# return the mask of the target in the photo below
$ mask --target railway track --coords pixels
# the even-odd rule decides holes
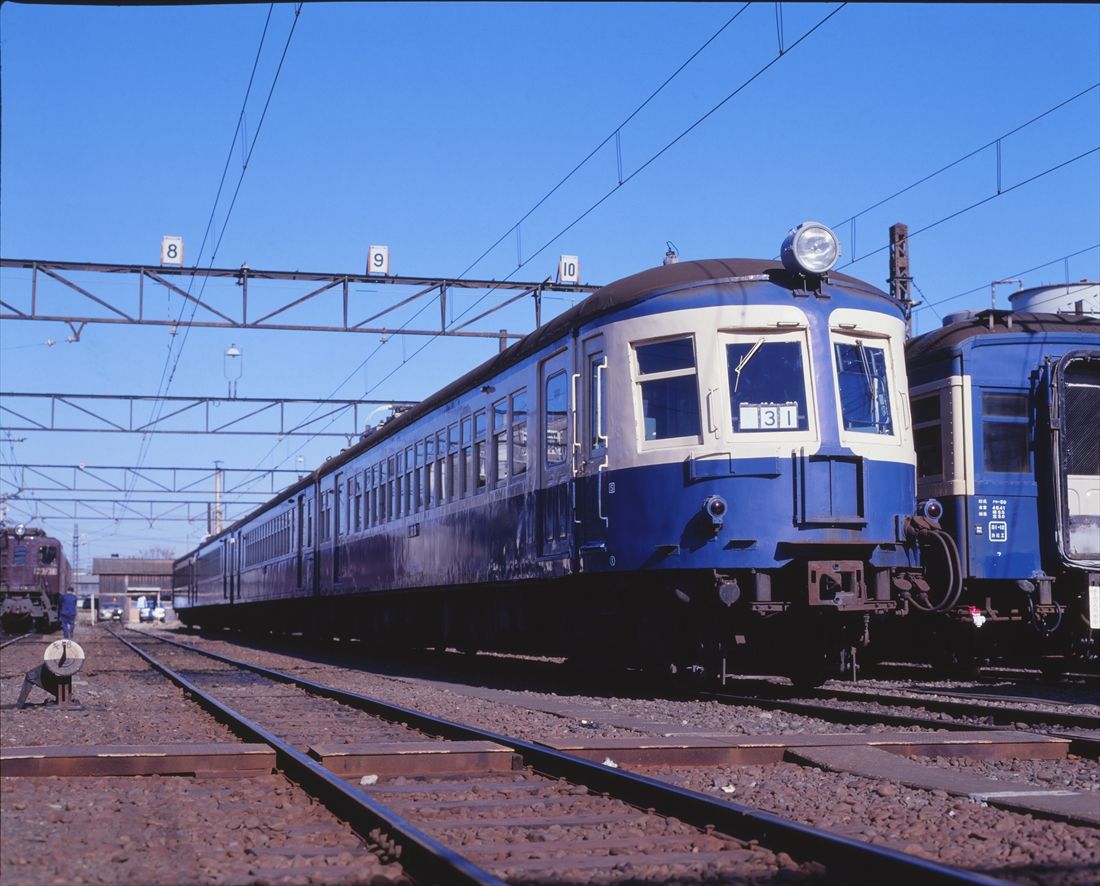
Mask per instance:
[[[1100,759],[1100,717],[1068,710],[1053,711],[993,704],[984,699],[971,697],[954,699],[928,698],[923,691],[918,695],[878,691],[831,689],[798,690],[766,683],[759,691],[743,694],[720,691],[698,693],[699,698],[719,701],[726,704],[747,705],[815,717],[830,722],[857,725],[885,724],[900,727],[966,731],[983,729],[994,731],[1006,725],[1037,727],[1036,731],[1071,739],[1071,753]],[[910,713],[899,713],[867,708],[868,704],[889,708],[909,708]],[[947,714],[956,719],[929,716],[928,712]],[[1086,730],[1080,733],[1063,731],[1071,729]]]
[[[29,633],[27,633],[12,637],[3,639],[0,643],[0,649],[1,649],[33,635]]]
[[[816,872],[835,882],[994,883],[1000,881],[847,838],[532,743],[464,725],[168,640],[139,633],[134,642],[119,638],[238,732],[274,747],[280,769],[327,803],[358,831],[389,846],[414,879],[474,883],[559,881],[566,871],[572,880],[642,875],[672,880],[689,874],[695,882],[723,882],[754,870],[761,849],[812,862],[803,874]],[[511,760],[507,768],[489,772],[484,766],[489,744]],[[456,762],[473,744],[473,768]],[[348,744],[370,735],[374,751]],[[393,755],[380,758],[377,749],[392,745]]]

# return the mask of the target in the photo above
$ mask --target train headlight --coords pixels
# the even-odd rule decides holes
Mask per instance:
[[[939,521],[943,514],[943,505],[937,500],[933,498],[919,502],[917,510],[919,515],[935,521]]]
[[[781,257],[784,265],[790,272],[820,275],[825,274],[834,267],[841,254],[840,242],[834,232],[822,223],[810,221],[801,224],[789,232],[781,247]]]
[[[21,538],[25,535],[26,529],[24,524],[18,524],[15,529],[15,533],[17,537]]]

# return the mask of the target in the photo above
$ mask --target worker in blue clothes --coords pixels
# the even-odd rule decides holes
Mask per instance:
[[[60,602],[60,619],[64,638],[70,639],[74,636],[77,613],[77,598],[72,587],[68,587],[66,591],[61,595]]]

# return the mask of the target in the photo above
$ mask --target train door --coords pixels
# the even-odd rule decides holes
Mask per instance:
[[[342,504],[340,490],[342,478],[342,473],[336,473],[333,478],[332,497],[331,532],[332,552],[332,577],[333,586],[341,581],[341,536],[342,526],[340,517]]]
[[[578,553],[582,558],[587,554],[606,552],[608,526],[605,473],[608,463],[608,442],[604,412],[607,359],[602,334],[587,339],[582,344],[580,370],[575,378],[577,407],[576,412],[577,431],[574,438],[576,518],[578,538]]]
[[[569,351],[564,350],[540,364],[539,405],[540,409],[538,462],[539,468],[537,496],[539,557],[555,559],[571,557],[573,523],[572,492],[572,428],[571,409],[572,369]]]
[[[1064,355],[1055,366],[1050,426],[1053,430],[1053,462],[1055,466],[1053,481],[1056,505],[1057,547],[1061,560],[1067,564],[1095,570],[1100,562],[1100,444],[1097,437],[1096,417],[1100,409],[1100,351],[1077,350]]]
[[[297,500],[296,535],[295,543],[296,549],[296,587],[300,589],[303,587],[303,556],[305,501],[305,495],[300,495]]]
[[[221,548],[222,552],[221,561],[222,580],[223,600],[231,600],[230,593],[230,549],[227,538],[223,537],[221,540]]]

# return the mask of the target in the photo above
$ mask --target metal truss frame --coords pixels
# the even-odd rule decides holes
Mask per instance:
[[[303,476],[305,472],[291,469],[260,469],[165,466],[149,466],[38,464],[6,464],[6,473],[0,476],[0,481],[16,489],[15,495],[26,493],[117,493],[164,496],[187,495],[213,496],[218,493],[216,479],[220,474],[224,487],[219,493],[226,496],[258,497],[263,502]]]
[[[213,502],[206,500],[167,501],[159,499],[132,499],[126,502],[115,500],[89,500],[85,498],[20,496],[0,496],[5,509],[23,511],[15,517],[21,522],[64,520],[82,523],[88,521],[139,522],[151,527],[158,522],[168,522],[211,525]],[[255,507],[257,503],[222,503],[223,525],[229,525],[247,514]]]
[[[399,410],[415,405],[415,401],[287,398],[235,398],[200,396],[174,396],[0,392],[0,432],[27,431],[50,431],[110,433],[233,435],[242,436],[271,435],[280,436],[339,437],[351,442],[366,431],[364,421],[380,408],[390,407]],[[152,404],[159,401],[173,406],[154,420],[142,421],[135,419],[134,404],[145,402]],[[35,417],[13,409],[10,400],[49,401],[49,415]],[[307,416],[298,422],[287,422],[287,406],[310,405],[325,407],[320,414]],[[128,404],[125,417],[105,415],[98,406],[111,402]],[[168,427],[169,421],[181,417],[200,419],[195,427]],[[275,427],[249,427],[243,423],[259,419],[276,419]],[[85,416],[85,425],[66,423],[70,410]],[[330,429],[320,423],[346,419],[342,429]],[[212,409],[227,409],[231,414],[212,415]],[[360,407],[372,407],[368,414]],[[59,406],[64,408],[59,416]]]
[[[541,303],[544,292],[588,294],[600,286],[556,283],[547,278],[541,282],[529,282],[443,278],[255,270],[245,265],[235,269],[193,268],[0,258],[0,267],[30,270],[24,308],[13,304],[6,291],[0,301],[0,320],[35,320],[67,323],[77,340],[86,324],[97,323],[182,327],[364,333],[380,335],[445,336],[498,339],[502,350],[510,340],[522,338],[525,333],[470,330],[474,323],[530,295],[535,307],[535,326],[541,325]],[[448,291],[458,289],[519,292],[511,297],[459,325],[448,328],[446,317]],[[352,284],[412,287],[417,291],[361,319],[353,319],[348,295]],[[382,317],[425,296],[438,296],[440,303],[440,325],[438,329],[373,326]],[[169,280],[173,277],[227,279],[236,282],[241,302],[234,309],[221,309]],[[42,275],[53,280],[66,289],[99,306],[103,312],[81,315],[43,312],[40,308]],[[287,311],[336,291],[341,296],[342,322],[325,324],[284,322]],[[146,313],[146,282],[193,305],[192,319],[163,319]],[[275,309],[266,309],[261,317],[249,319],[249,292],[256,288],[255,296],[272,295],[261,284],[270,281],[297,281],[314,286],[310,290],[287,301],[283,293],[274,294]],[[113,283],[120,277],[134,278],[135,286],[127,300],[116,295],[96,294],[65,276],[75,272],[108,275]]]

